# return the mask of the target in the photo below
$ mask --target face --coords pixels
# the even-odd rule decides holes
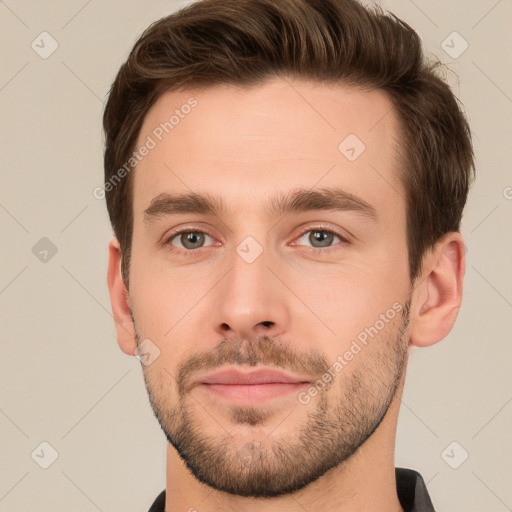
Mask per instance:
[[[201,90],[164,93],[147,114],[137,144],[150,147],[133,172],[134,221],[129,298],[138,343],[157,358],[142,367],[151,405],[168,440],[197,479],[213,488],[242,496],[269,497],[288,493],[306,486],[334,467],[348,462],[384,419],[406,367],[410,284],[408,269],[404,189],[399,179],[396,146],[397,122],[389,100],[382,92],[277,79],[246,89],[225,85]],[[294,383],[250,384],[205,383],[212,374],[231,367],[245,373],[261,369],[282,370]]]

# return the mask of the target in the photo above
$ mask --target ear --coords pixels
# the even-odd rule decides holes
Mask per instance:
[[[445,235],[425,257],[422,266],[423,271],[416,281],[416,286],[413,293],[413,303],[410,333],[410,344],[417,346],[430,346],[440,341],[448,335],[454,324],[461,305],[463,279],[465,271],[465,246],[461,234],[457,232],[450,232]]]
[[[137,347],[135,332],[130,310],[128,292],[122,278],[121,269],[121,253],[118,239],[114,238],[109,242],[109,261],[108,266],[107,279],[118,344],[122,351],[129,355],[135,355],[135,351]]]

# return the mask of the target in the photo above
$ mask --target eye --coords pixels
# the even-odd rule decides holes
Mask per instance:
[[[174,247],[187,250],[188,251],[197,249],[202,248],[205,244],[206,239],[214,240],[209,235],[201,231],[189,229],[176,232],[169,238],[167,242]],[[172,243],[175,241],[176,239],[176,243]]]
[[[340,234],[332,230],[319,227],[317,227],[303,232],[299,238],[297,239],[299,243],[294,243],[291,245],[305,245],[309,242],[314,249],[328,248],[332,246],[335,241],[348,243],[348,240]]]
[[[214,240],[211,236],[204,232],[196,229],[184,229],[175,232],[167,239],[166,244],[170,245],[172,251],[177,250],[177,252],[184,251],[185,254],[191,254],[197,250],[212,244]],[[349,241],[341,234],[331,229],[326,229],[321,226],[301,232],[302,233],[297,240],[290,245],[304,245],[311,244],[310,251],[315,252],[325,252],[320,249],[327,249],[338,243],[349,243]],[[211,243],[207,244],[208,240]]]

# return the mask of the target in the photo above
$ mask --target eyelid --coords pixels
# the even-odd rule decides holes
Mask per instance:
[[[181,224],[167,231],[162,235],[162,239],[165,243],[175,236],[184,232],[199,232],[209,234],[214,231],[213,227],[209,223],[197,222],[192,221],[190,224]]]

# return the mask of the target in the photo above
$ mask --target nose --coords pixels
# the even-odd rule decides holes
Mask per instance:
[[[215,331],[223,337],[232,337],[238,339],[262,336],[277,336],[282,335],[288,330],[290,319],[290,312],[287,302],[287,296],[282,284],[275,274],[279,274],[265,249],[258,258],[250,263],[246,261],[235,251],[230,260],[230,270],[215,289],[213,315]]]

